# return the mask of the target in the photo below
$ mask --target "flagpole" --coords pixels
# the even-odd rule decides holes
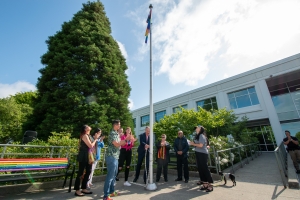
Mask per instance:
[[[150,18],[150,96],[149,94],[150,98],[150,148],[149,163],[149,167],[150,183],[147,184],[146,187],[147,190],[156,190],[157,188],[156,184],[153,181],[153,142],[154,137],[153,136],[153,106],[152,97],[153,89],[152,91],[153,84],[152,65],[152,23]],[[150,12],[152,13],[152,9],[153,7],[151,3],[149,6]],[[152,18],[152,14],[151,14],[151,18]]]

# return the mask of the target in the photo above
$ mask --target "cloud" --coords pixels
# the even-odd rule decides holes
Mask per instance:
[[[125,47],[121,42],[117,41],[117,42],[119,46],[119,48],[122,54],[126,60],[128,59],[128,55],[126,50]]]
[[[300,52],[300,46],[295,44],[300,44],[300,24],[297,22],[300,17],[300,2],[296,0],[269,0],[263,1],[255,0],[249,1],[231,0],[225,1],[213,0],[209,1],[189,0],[180,1],[170,0],[154,0],[150,2],[154,5],[153,12],[152,25],[153,51],[153,61],[160,63],[155,75],[167,74],[169,81],[173,84],[183,83],[187,85],[196,85],[210,73],[212,73],[222,80],[224,72],[228,72],[228,77],[292,55]],[[136,17],[132,20],[139,24],[141,35],[145,30],[146,25],[145,21],[149,4],[146,3],[136,10],[131,12],[129,16]],[[145,45],[139,49],[139,53],[145,56],[148,52]]]
[[[15,94],[19,92],[34,91],[36,90],[36,88],[33,84],[23,81],[19,81],[12,84],[1,84],[0,82],[0,98],[4,98]]]
[[[135,71],[136,69],[136,68],[130,65],[129,67],[128,65],[128,69],[124,72],[128,75],[126,76],[130,75],[130,73]]]
[[[132,99],[129,98],[128,101],[129,99],[129,105],[128,106],[131,111],[134,107],[134,104]]]

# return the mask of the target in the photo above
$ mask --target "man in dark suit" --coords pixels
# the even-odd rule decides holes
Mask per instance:
[[[174,151],[176,152],[177,162],[177,174],[178,178],[174,181],[182,181],[182,165],[184,165],[184,173],[185,183],[188,183],[189,179],[188,159],[188,157],[189,145],[187,141],[187,140],[184,136],[182,131],[178,131],[178,137],[175,139],[174,144]]]
[[[138,162],[137,162],[135,178],[134,178],[133,182],[135,182],[137,181],[139,177],[140,171],[143,161],[145,158],[145,153],[146,155],[146,160],[147,176],[149,173],[149,156],[150,132],[150,127],[147,126],[145,129],[145,133],[139,135],[139,138],[140,144],[137,150],[138,154]],[[147,179],[146,175],[146,171],[144,171],[144,182],[146,185],[146,179]],[[146,152],[147,150],[147,154]]]

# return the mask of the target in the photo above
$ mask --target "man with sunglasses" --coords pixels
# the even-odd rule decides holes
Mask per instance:
[[[184,173],[185,183],[188,183],[189,179],[188,159],[188,157],[189,145],[187,140],[183,134],[183,132],[182,131],[178,131],[178,137],[175,139],[174,144],[174,150],[176,154],[177,160],[177,172],[178,178],[174,180],[177,181],[182,181],[182,165],[184,165],[184,169],[183,167]]]

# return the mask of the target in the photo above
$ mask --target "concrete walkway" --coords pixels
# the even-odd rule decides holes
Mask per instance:
[[[286,189],[283,186],[277,165],[275,155],[272,153],[263,153],[262,155],[252,161],[247,165],[240,169],[235,173],[237,184],[238,185],[233,188],[230,179],[225,187],[219,180],[214,183],[214,191],[210,193],[204,191],[200,191],[196,183],[199,180],[195,177],[191,177],[189,183],[179,182],[174,181],[176,177],[172,175],[169,176],[169,182],[165,183],[162,178],[160,182],[156,184],[158,188],[156,191],[148,191],[143,188],[141,177],[139,180],[139,185],[133,185],[130,187],[123,186],[123,181],[117,181],[116,190],[120,192],[121,196],[112,198],[116,200],[144,200],[148,199],[155,200],[184,200],[188,199],[233,200],[247,200],[288,199],[300,199],[300,190]],[[94,183],[93,194],[85,197],[74,197],[74,191],[67,193],[67,189],[58,189],[10,195],[0,198],[3,199],[48,199],[52,200],[61,199],[102,199],[103,191],[103,182],[97,182],[99,183]],[[134,179],[132,176],[130,180]]]

